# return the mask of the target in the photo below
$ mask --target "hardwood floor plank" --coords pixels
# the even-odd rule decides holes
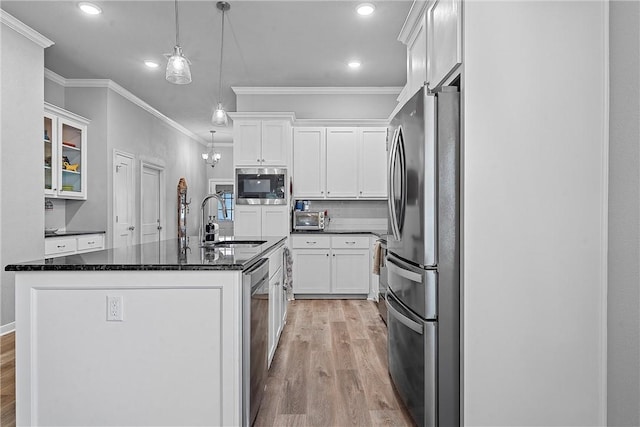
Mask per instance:
[[[309,363],[309,342],[301,340],[294,339],[287,356],[288,361],[285,375],[282,386],[282,399],[280,403],[280,414],[307,414],[308,371]]]
[[[15,332],[11,332],[0,337],[0,425],[8,427],[13,427],[16,425],[15,414]]]
[[[351,347],[351,337],[350,337],[346,322],[331,322],[332,348],[334,356],[335,366],[336,370],[343,370],[354,369],[356,368],[355,361]]]
[[[307,421],[307,416],[302,414],[281,414],[277,416],[275,421],[275,425],[281,427],[298,427],[305,426],[309,425]]]
[[[399,408],[395,394],[387,371],[378,361],[372,346],[368,340],[357,340],[352,347],[358,364],[358,369],[365,393],[368,409],[373,410],[398,410]]]
[[[333,360],[333,352],[329,351],[312,351],[309,376],[309,412],[307,417],[308,425],[313,426],[332,426],[337,425],[337,420],[335,419],[337,403],[336,388],[337,388],[336,377]]]
[[[269,376],[267,380],[264,396],[253,426],[275,426],[276,420],[279,410],[279,405],[281,400],[283,379],[273,376]]]
[[[345,316],[345,320],[348,326],[349,334],[352,339],[365,339],[368,337],[358,306],[363,301],[359,300],[342,300],[342,308]]]
[[[339,425],[344,426],[370,426],[372,423],[367,405],[366,398],[357,370],[353,369],[347,369],[343,370],[336,370],[336,377],[340,399],[344,402],[338,408],[337,416],[339,420]]]
[[[373,410],[369,412],[372,422],[372,426],[381,426],[396,427],[405,426],[409,427],[414,426],[414,423],[405,417],[401,410]]]

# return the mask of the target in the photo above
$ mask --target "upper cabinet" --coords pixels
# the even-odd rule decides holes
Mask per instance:
[[[295,198],[324,199],[386,199],[387,195],[386,165],[387,157],[386,149],[387,135],[387,127],[300,127],[294,129],[293,192]]]
[[[233,146],[234,162],[235,166],[252,166],[269,167],[276,166],[287,167],[289,163],[289,156],[291,144],[291,118],[283,119],[267,118],[261,119],[248,117],[240,113],[233,114],[234,140]]]
[[[44,124],[43,141],[44,193],[45,197],[87,200],[87,129],[89,121],[82,117],[47,103],[45,103],[44,112]]]
[[[461,35],[462,27],[461,0],[436,0],[429,8],[426,15],[428,33],[426,38],[429,42],[427,50],[427,79],[430,89],[440,86],[458,67],[462,62],[462,39]]]

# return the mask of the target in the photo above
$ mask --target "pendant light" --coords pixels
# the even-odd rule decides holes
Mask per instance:
[[[215,151],[214,150],[214,138],[215,130],[211,130],[211,142],[208,146],[208,150],[206,153],[202,153],[202,158],[206,164],[214,168],[221,158],[221,154]]]
[[[183,54],[179,41],[179,32],[178,9],[177,0],[175,0],[175,6],[176,44],[172,54],[164,54],[168,57],[168,61],[166,69],[166,80],[174,84],[188,84],[192,82],[190,67],[191,63]]]
[[[218,98],[219,100],[215,108],[212,118],[212,123],[216,126],[226,126],[228,122],[228,117],[222,102],[222,71],[223,59],[224,37],[224,13],[230,9],[230,3],[223,1],[219,1],[216,5],[218,10],[222,11],[222,17],[220,51],[219,76],[218,93]]]

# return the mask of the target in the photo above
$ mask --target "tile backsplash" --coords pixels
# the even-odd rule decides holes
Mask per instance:
[[[344,200],[345,201],[327,200],[310,200],[310,211],[327,211],[330,220],[327,225],[327,230],[335,229],[374,230],[387,229],[387,202],[383,200],[379,201]]]

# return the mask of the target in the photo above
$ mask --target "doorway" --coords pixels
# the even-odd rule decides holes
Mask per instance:
[[[133,245],[135,242],[134,233],[135,229],[134,210],[135,197],[134,174],[134,155],[125,152],[114,150],[113,165],[114,165],[113,174],[113,247],[124,247]]]
[[[141,161],[140,168],[140,242],[144,243],[157,242],[165,239],[164,197],[165,191],[164,167],[159,165]]]

